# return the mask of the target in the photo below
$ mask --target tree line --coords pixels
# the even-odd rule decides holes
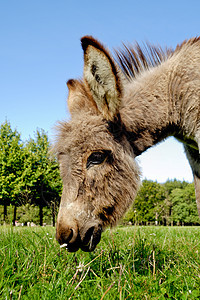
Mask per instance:
[[[62,186],[57,159],[50,152],[50,142],[47,133],[42,129],[37,129],[34,138],[30,138],[25,142],[22,141],[19,133],[16,129],[12,131],[11,124],[6,120],[0,127],[0,211],[2,211],[0,220],[0,224],[4,222],[10,223],[10,212],[12,209],[12,222],[14,226],[17,220],[24,222],[32,221],[43,226],[43,218],[48,219],[48,222],[54,225],[62,191]],[[124,223],[140,224],[173,225],[196,225],[200,224],[196,206],[194,186],[192,183],[183,182],[176,180],[168,181],[162,184],[148,180],[144,180],[133,204],[123,219]]]
[[[48,136],[43,129],[37,129],[34,138],[29,138],[27,142],[22,142],[20,134],[16,129],[12,130],[11,125],[7,120],[0,126],[0,203],[3,207],[3,222],[8,222],[8,207],[13,206],[13,213],[12,222],[14,226],[17,219],[17,209],[22,206],[26,206],[33,210],[36,205],[39,209],[39,224],[43,225],[43,211],[45,207],[51,210],[53,226],[55,223],[55,216],[57,208],[59,204],[62,187],[57,160],[53,155],[50,155],[50,142]]]
[[[200,225],[200,220],[198,214],[196,202],[194,184],[183,181],[184,182],[179,181],[175,179],[176,180],[169,180],[162,184],[148,180],[144,180],[135,200],[130,209],[125,216],[123,220],[125,223],[129,222],[133,224],[140,224],[145,225],[149,224],[162,225]]]

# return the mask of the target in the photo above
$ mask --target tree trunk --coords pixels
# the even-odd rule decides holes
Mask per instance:
[[[15,226],[16,217],[17,211],[17,207],[15,204],[14,207],[13,219],[12,224],[13,222],[13,226]]]
[[[55,200],[52,205],[52,215],[53,227],[55,227]]]
[[[155,218],[155,226],[158,226],[158,213],[156,211]]]
[[[39,207],[39,212],[40,222],[40,226],[43,226],[43,207],[41,204]]]
[[[7,216],[7,206],[8,205],[4,204],[4,220],[3,218],[4,222],[6,222]]]

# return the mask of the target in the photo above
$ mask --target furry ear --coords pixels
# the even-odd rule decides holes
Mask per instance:
[[[120,80],[117,69],[113,60],[107,50],[96,40],[92,37],[86,36],[81,39],[82,46],[84,53],[84,79],[88,85],[91,93],[99,111],[100,111],[107,120],[111,120],[115,117],[118,112],[121,102],[121,96],[122,90]]]
[[[72,116],[72,117],[76,114],[80,114],[80,111],[86,110],[84,111],[95,110],[96,112],[96,105],[89,91],[87,91],[87,88],[82,81],[71,79],[69,81],[68,79],[67,85],[69,90],[68,99],[68,108]]]

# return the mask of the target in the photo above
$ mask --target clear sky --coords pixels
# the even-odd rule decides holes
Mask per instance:
[[[35,128],[43,128],[52,138],[54,133],[53,128],[57,120],[69,119],[66,103],[67,94],[66,81],[71,78],[81,78],[83,69],[83,56],[79,38],[84,35],[92,35],[100,40],[111,49],[120,46],[122,42],[143,42],[148,41],[157,45],[174,47],[184,40],[200,34],[200,0],[194,0],[141,1],[129,0],[74,1],[62,0],[55,1],[37,0],[31,1],[23,0],[0,0],[0,7],[0,123],[9,120],[13,128],[17,128],[24,140],[34,135]],[[176,178],[182,180],[192,181],[192,175],[181,144],[172,138],[149,150],[138,158],[143,173],[142,177],[163,182],[168,179]]]

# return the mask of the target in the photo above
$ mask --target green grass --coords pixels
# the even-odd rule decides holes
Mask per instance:
[[[55,228],[50,227],[42,228],[38,227],[32,228],[15,228],[0,226],[0,299],[73,299],[157,299],[200,299],[200,227],[119,227],[112,231],[108,230],[103,234],[101,241],[94,253],[85,253],[80,250],[76,253],[69,253],[64,249],[60,248],[55,239]]]

